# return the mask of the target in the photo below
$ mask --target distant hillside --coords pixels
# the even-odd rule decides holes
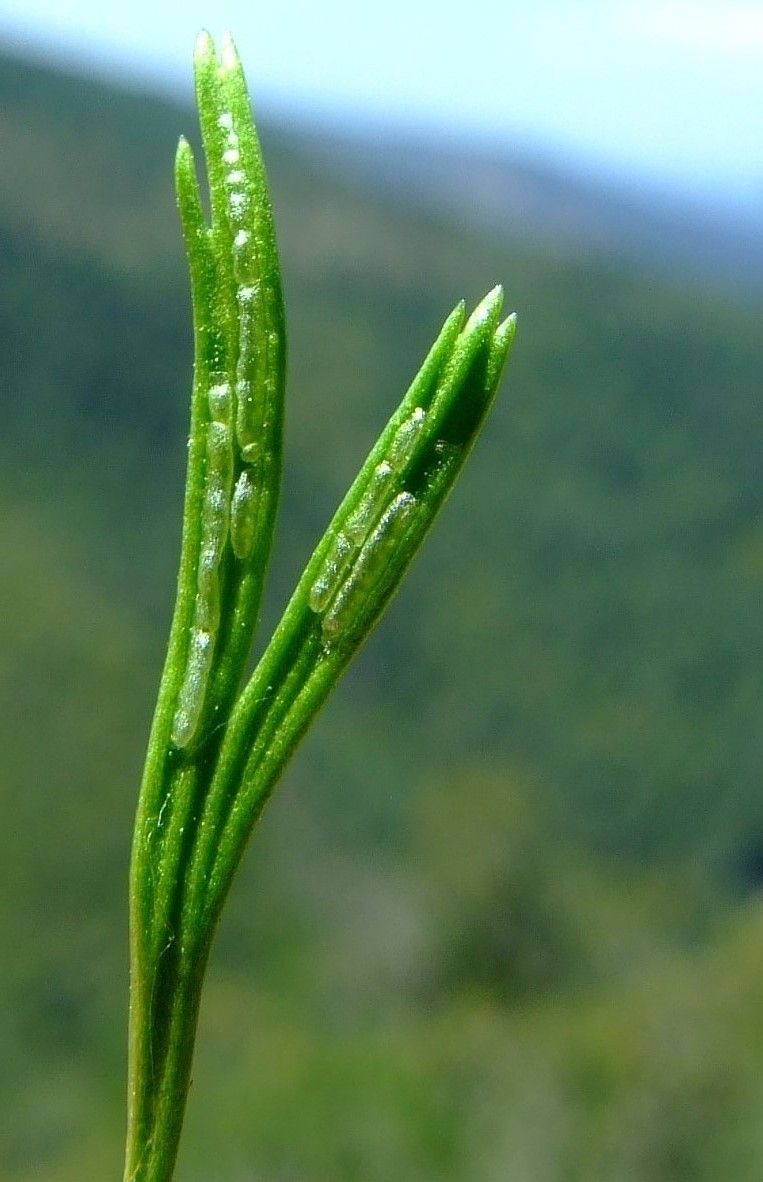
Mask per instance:
[[[518,167],[509,230],[497,225],[504,174],[464,198],[464,216],[429,198],[443,162],[396,145],[377,185],[360,151],[266,122],[263,133],[283,254],[291,346],[285,493],[265,629],[274,621],[310,548],[451,306],[502,281],[521,318],[517,351],[484,438],[405,588],[296,759],[244,869],[217,951],[181,1182],[396,1180],[451,1182],[582,1177],[597,1182],[753,1181],[763,1168],[758,1133],[763,1032],[752,1020],[760,990],[757,891],[763,879],[763,796],[760,792],[763,544],[760,299],[664,265],[604,195],[573,190]],[[0,57],[0,391],[0,524],[3,534],[0,800],[0,1048],[1,1176],[12,1182],[64,1182],[117,1175],[121,1129],[125,964],[125,875],[132,808],[171,606],[176,567],[191,356],[188,288],[170,180],[177,135],[196,130],[192,111]]]
[[[645,264],[666,275],[683,274],[687,282],[700,279],[758,294],[763,290],[763,217],[744,216],[681,199],[658,198],[620,181],[591,178],[538,157],[485,148],[480,151],[464,142],[380,133],[377,129],[366,135],[339,130],[322,138],[327,158],[345,169],[349,178],[365,177],[369,186],[377,186],[408,206],[414,200],[444,214],[453,224],[465,228],[480,223],[492,234],[511,240],[518,235],[542,249],[554,248],[572,253],[605,252],[628,263]]]
[[[511,237],[492,235],[489,223],[458,230],[439,212],[374,193],[297,134],[264,127],[283,252],[292,341],[286,501],[275,582],[281,597],[365,449],[402,391],[443,315],[462,293],[472,300],[499,278],[522,317],[517,355],[489,433],[387,632],[355,676],[370,707],[398,711],[427,679],[432,706],[419,712],[413,746],[511,757],[538,767],[584,829],[637,849],[717,841],[737,798],[757,802],[756,732],[757,542],[761,501],[758,455],[763,420],[759,381],[763,358],[757,310],[722,294],[692,291],[606,256],[546,250],[514,220]],[[79,529],[93,529],[108,553],[93,560],[93,575],[164,615],[172,584],[190,359],[187,287],[170,181],[175,135],[195,128],[193,113],[5,59],[0,70],[0,114],[4,161],[0,191],[2,377],[8,395],[3,482],[65,520],[72,545],[90,546]],[[394,696],[377,681],[379,659],[393,676]],[[449,555],[457,537],[464,556],[456,573]],[[465,677],[481,698],[460,700]],[[669,818],[688,809],[679,834]],[[751,805],[763,833],[763,803]],[[440,584],[443,602],[428,602]]]
[[[683,273],[688,281],[703,278],[759,294],[763,280],[763,214],[733,212],[686,199],[662,197],[615,179],[594,176],[541,154],[472,145],[462,137],[386,131],[374,123],[364,130],[354,123],[328,125],[308,122],[278,126],[274,133],[288,154],[322,161],[324,171],[368,196],[376,190],[409,208],[414,203],[441,214],[462,230],[482,226],[488,233],[511,240],[517,235],[543,249],[605,253],[668,273]],[[146,194],[159,181],[166,161],[161,144],[173,139],[176,106],[126,93],[128,107],[105,112],[106,124],[99,127],[102,142],[106,126],[113,134],[113,146],[130,143],[135,125],[127,109],[153,112],[154,132],[145,148],[151,181],[143,187]],[[47,117],[46,69],[7,56],[3,73],[1,126],[12,139],[13,131],[5,116],[20,103],[28,118]],[[78,118],[77,96],[94,86],[89,119],[99,119],[98,84],[59,74],[63,103],[59,118],[67,121],[67,102],[73,103],[69,114]],[[132,185],[111,185],[109,202],[123,207]],[[102,172],[102,183],[128,179],[112,169]],[[63,221],[66,211],[59,208],[57,216],[49,208],[45,213],[55,221]],[[151,240],[145,244],[154,254],[160,245]],[[8,185],[17,183],[5,174]]]

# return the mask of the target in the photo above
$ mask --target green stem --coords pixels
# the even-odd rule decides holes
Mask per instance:
[[[196,1028],[207,953],[205,949],[182,950],[175,940],[169,940],[161,956],[141,978],[140,987],[132,992],[130,1013],[128,1096],[128,1132],[124,1182],[170,1182],[174,1172],[190,1080]]]

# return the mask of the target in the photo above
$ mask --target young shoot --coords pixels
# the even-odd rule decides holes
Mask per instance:
[[[255,671],[242,689],[274,534],[280,482],[286,355],[284,313],[279,260],[267,182],[241,64],[230,36],[223,39],[220,54],[206,32],[195,48],[195,80],[210,200],[207,220],[191,147],[181,138],[176,159],[177,197],[191,276],[195,351],[189,450],[177,597],[138,805],[130,877],[131,965],[128,1133],[124,1182],[169,1182],[173,1174],[188,1087],[203,977],[216,925],[249,836],[290,757],[324,701],[386,607],[454,484],[494,397],[515,333],[515,317],[501,318],[503,291],[495,287],[468,317],[462,303],[449,316],[404,399],[387,424],[313,554]]]

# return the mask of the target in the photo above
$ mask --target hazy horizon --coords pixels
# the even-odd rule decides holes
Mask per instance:
[[[332,0],[317,13],[307,6],[255,13],[235,0],[216,6],[213,22],[207,7],[196,2],[151,9],[141,0],[130,11],[100,9],[89,0],[73,0],[63,17],[51,0],[29,0],[23,15],[0,0],[0,40],[9,52],[111,80],[134,89],[190,99],[192,42],[201,25],[234,29],[259,110],[315,126],[401,131],[431,136],[434,142],[468,142],[479,150],[519,156],[696,205],[758,215],[763,209],[763,147],[755,115],[763,98],[763,3],[734,3],[722,12],[704,3],[629,3],[625,0],[598,0],[569,4],[546,0],[531,12],[511,13],[491,0],[459,23],[440,19],[432,0],[393,1],[383,12],[351,9],[344,0]]]

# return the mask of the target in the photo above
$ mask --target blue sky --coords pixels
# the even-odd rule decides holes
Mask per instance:
[[[634,179],[654,189],[676,190],[704,202],[734,202],[763,209],[763,1],[615,0],[536,0],[517,7],[508,0],[474,0],[457,6],[425,0],[296,0],[265,3],[237,0],[140,0],[106,5],[100,0],[24,0],[23,7],[0,0],[0,38],[32,52],[43,51],[101,73],[113,70],[136,84],[190,92],[190,60],[196,32],[205,25],[214,35],[230,27],[239,45],[257,103],[318,117],[393,120],[500,144],[516,144],[579,166]]]

